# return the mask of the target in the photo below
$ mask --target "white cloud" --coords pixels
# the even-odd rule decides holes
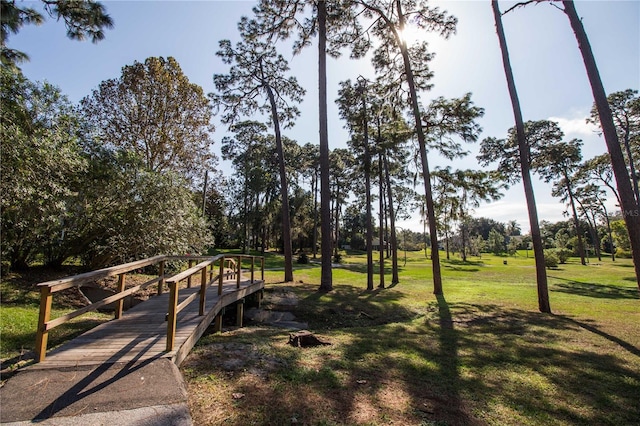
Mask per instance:
[[[591,137],[595,135],[599,129],[592,124],[586,122],[586,116],[582,117],[573,118],[555,117],[549,117],[549,120],[557,122],[560,127],[567,137],[576,137],[580,138],[585,137]]]

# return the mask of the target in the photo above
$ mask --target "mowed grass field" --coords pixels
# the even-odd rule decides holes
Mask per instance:
[[[421,252],[409,253],[406,265],[401,254],[400,283],[391,287],[390,261],[387,269],[385,289],[366,290],[365,255],[345,255],[343,263],[333,269],[334,291],[319,294],[320,270],[318,263],[296,267],[294,283],[282,283],[282,270],[267,271],[267,297],[285,292],[297,294],[299,305],[292,309],[298,320],[308,322],[308,329],[330,345],[304,349],[288,345],[289,330],[255,324],[203,337],[181,368],[188,384],[190,409],[196,425],[275,425],[294,424],[317,425],[575,425],[640,425],[640,298],[630,259],[591,261],[586,267],[575,258],[548,273],[552,315],[538,312],[534,261],[524,253],[508,258],[482,254],[464,263],[456,257],[442,260],[444,296],[433,295],[431,262]],[[375,285],[379,283],[376,264]]]
[[[431,263],[422,252],[408,253],[406,265],[400,255],[400,283],[391,286],[390,261],[386,261],[386,289],[379,288],[378,264],[374,269],[375,290],[366,291],[366,258],[364,254],[344,253],[343,263],[333,268],[334,291],[320,294],[320,264],[295,265],[295,282],[283,283],[282,257],[269,253],[266,260],[266,302],[284,294],[297,296],[299,304],[288,309],[327,345],[313,348],[299,348],[288,345],[290,330],[252,323],[242,328],[226,327],[224,333],[205,335],[181,367],[187,383],[190,409],[195,424],[200,425],[549,425],[640,425],[640,298],[631,260],[591,259],[586,267],[575,258],[548,273],[552,314],[538,313],[534,261],[523,252],[515,257],[481,256],[462,263],[458,257],[442,261],[444,295],[434,296]],[[2,291],[0,348],[5,369],[33,350],[38,303],[35,283],[52,278],[44,270],[35,269],[30,275],[3,278]],[[110,315],[94,314],[78,318],[51,337],[53,347],[97,324],[110,319]],[[74,309],[79,301],[71,294],[56,301],[54,317]]]

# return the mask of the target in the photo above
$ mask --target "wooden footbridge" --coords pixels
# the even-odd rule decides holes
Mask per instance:
[[[195,344],[213,321],[217,330],[221,330],[224,308],[236,304],[238,325],[242,325],[243,301],[252,294],[260,300],[264,286],[264,257],[225,254],[212,257],[174,256],[159,256],[39,284],[41,296],[36,348],[36,362],[31,368],[54,368],[143,361],[158,358],[168,358],[178,365],[183,361]],[[59,291],[88,284],[104,278],[116,276],[118,280],[115,294],[70,313],[54,319],[50,319],[53,295]],[[50,330],[82,314],[102,308],[108,305],[115,306],[115,318],[92,329],[47,353],[47,341]],[[158,271],[158,276],[142,284],[127,288],[126,276],[144,268],[153,268]],[[125,299],[150,286],[158,286],[156,295],[126,311],[123,310]],[[165,276],[168,262],[187,264],[189,268],[172,276]],[[258,266],[260,274],[259,280],[255,277]]]

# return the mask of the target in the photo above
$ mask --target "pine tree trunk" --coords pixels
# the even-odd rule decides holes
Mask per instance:
[[[577,40],[580,51],[581,51],[587,74],[592,90],[601,125],[611,161],[621,202],[622,211],[629,235],[637,282],[640,291],[640,239],[640,211],[628,174],[621,147],[615,127],[611,111],[588,38],[577,12],[573,1],[563,0],[564,11],[568,18]]]
[[[412,111],[415,123],[417,134],[422,165],[422,172],[425,188],[425,194],[428,222],[431,244],[431,256],[433,275],[434,294],[438,295],[443,294],[441,272],[439,254],[439,246],[437,236],[437,230],[430,174],[426,149],[426,139],[421,119],[419,103],[415,86],[413,71],[411,65],[406,42],[398,40],[400,43],[404,66],[406,79],[409,89],[412,105]],[[399,0],[396,3],[397,11],[400,22],[400,28],[404,28],[404,19]]]
[[[293,281],[293,262],[290,214],[288,195],[288,188],[286,172],[286,166],[284,156],[284,152],[277,110],[274,96],[270,86],[264,85],[271,104],[272,114],[272,118],[274,126],[276,145],[279,167],[280,180],[282,204],[281,212],[282,216],[283,245],[284,259],[284,281],[287,282]]]
[[[379,191],[379,246],[379,288],[385,288],[385,252],[384,231],[384,185],[383,178],[382,155],[378,154],[378,169]]]
[[[538,219],[537,209],[529,167],[529,151],[527,147],[523,120],[510,62],[507,45],[497,0],[492,0],[492,5],[496,26],[497,33],[502,54],[503,64],[514,114],[520,157],[521,171],[529,218],[536,269],[537,286],[539,310],[546,313],[551,313],[544,255],[544,251]]]
[[[318,45],[319,79],[319,123],[321,194],[321,277],[320,291],[329,291],[333,290],[332,279],[332,266],[331,223],[329,170],[330,166],[329,154],[327,114],[326,37],[326,0],[319,0],[317,4],[318,12]]]
[[[386,181],[390,223],[390,234],[392,257],[392,284],[399,284],[398,259],[398,250],[397,237],[395,223],[395,214],[393,200],[393,193],[390,178],[388,160],[385,153],[384,157],[385,179]]]

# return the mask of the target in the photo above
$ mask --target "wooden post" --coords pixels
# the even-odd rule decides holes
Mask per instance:
[[[242,261],[242,257],[240,256],[238,256],[237,265],[237,271],[236,284],[238,289],[240,288],[241,274]]]
[[[223,285],[224,271],[224,267],[225,259],[223,256],[220,260],[220,265],[218,289],[218,296],[222,295]]]
[[[158,284],[158,293],[156,294],[160,295],[163,293],[163,289],[165,281],[164,277],[164,273],[165,261],[161,261],[159,265],[159,277],[161,278]]]
[[[40,308],[37,333],[36,342],[36,362],[41,362],[45,359],[48,339],[48,331],[45,324],[49,321],[50,317],[52,301],[52,295],[51,288],[47,286],[48,287],[41,287]]]
[[[264,281],[265,261],[263,260],[265,260],[264,257],[261,257],[261,280]]]
[[[172,351],[174,346],[177,321],[177,313],[178,291],[179,283],[175,282],[169,282],[169,287],[170,293],[169,300],[167,324],[167,338],[166,351]]]
[[[236,308],[236,324],[239,328],[243,326],[243,322],[244,304],[245,300],[244,299],[240,299],[237,303]]]
[[[187,279],[187,288],[191,288],[192,284],[192,278],[190,275]],[[193,260],[190,259],[188,262],[188,268],[190,269],[193,265]]]
[[[254,281],[254,276],[255,260],[255,256],[252,256],[251,259],[251,283],[255,282]]]
[[[201,278],[200,299],[199,314],[200,316],[204,315],[205,311],[205,310],[207,283],[206,276],[207,278],[207,268],[206,266],[202,269],[201,274]]]
[[[122,274],[118,274],[118,283],[117,292],[120,293],[124,291],[125,289],[125,284],[126,286],[125,279],[126,275],[127,274],[123,273]],[[121,299],[116,302],[115,315],[115,319],[117,319],[121,318],[123,311],[124,299]]]
[[[224,306],[218,315],[216,315],[214,325],[214,332],[222,332],[222,319],[225,312],[225,309]]]

